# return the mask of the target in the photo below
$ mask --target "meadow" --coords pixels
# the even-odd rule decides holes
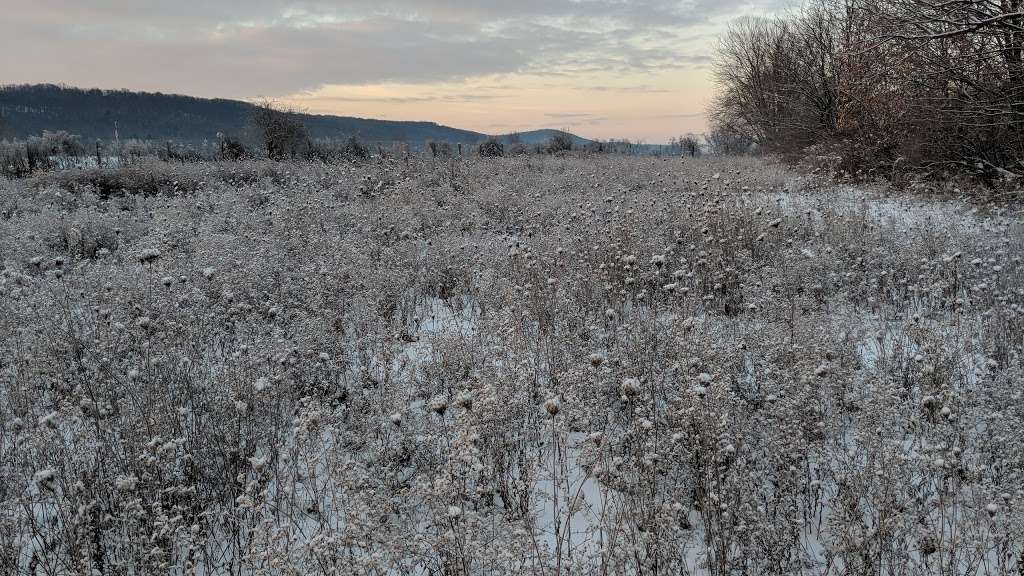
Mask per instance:
[[[417,156],[346,163],[246,161],[183,164],[143,161],[118,168],[71,170],[0,182],[0,574],[284,574],[448,575],[791,574],[996,575],[1024,573],[1024,221],[1014,208],[973,204],[948,193],[896,195],[883,186],[838,184],[755,158],[697,158],[542,156],[437,159]]]

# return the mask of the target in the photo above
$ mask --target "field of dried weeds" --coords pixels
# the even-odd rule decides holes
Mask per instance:
[[[1020,574],[1024,555],[1024,227],[1019,215],[824,184],[753,159],[520,158],[324,165],[294,163],[148,164],[115,170],[69,172],[0,184],[0,568],[2,574],[902,574]]]

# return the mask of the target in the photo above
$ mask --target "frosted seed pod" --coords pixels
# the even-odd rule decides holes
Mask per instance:
[[[48,489],[52,487],[52,485],[56,479],[56,472],[52,469],[44,469],[36,472],[33,476],[33,480],[39,487]]]
[[[145,264],[154,262],[161,257],[162,254],[160,250],[155,248],[148,248],[144,249],[138,253],[137,258],[139,262]]]
[[[560,409],[560,401],[556,398],[550,398],[544,402],[544,408],[550,416],[554,417],[559,413]]]
[[[57,421],[59,414],[57,411],[53,411],[39,418],[38,423],[40,427],[45,427],[53,429],[57,428]]]
[[[128,476],[119,476],[115,481],[115,488],[120,491],[129,491],[134,490],[137,484],[138,480],[133,474]]]

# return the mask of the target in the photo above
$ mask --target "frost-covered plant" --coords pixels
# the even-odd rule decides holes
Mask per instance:
[[[120,174],[71,174],[0,183],[7,211],[0,221],[0,573],[511,574],[1010,574],[1020,572],[1024,542],[1024,461],[1022,224],[1016,216],[949,203],[893,199],[873,190],[837,189],[753,159],[690,161],[628,157],[412,158],[351,164],[255,161],[166,165],[141,161]]]

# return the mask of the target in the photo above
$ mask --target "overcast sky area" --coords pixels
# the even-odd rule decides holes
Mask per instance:
[[[286,2],[274,0],[35,0],[31,2],[0,1],[8,4],[0,24],[0,83],[60,83],[82,87],[117,88],[243,99],[271,98],[311,112],[387,119],[424,120],[490,133],[561,127],[590,138],[627,138],[659,144],[676,135],[704,129],[703,113],[712,93],[710,62],[718,34],[733,17],[774,12],[794,3],[790,0],[366,0]]]

